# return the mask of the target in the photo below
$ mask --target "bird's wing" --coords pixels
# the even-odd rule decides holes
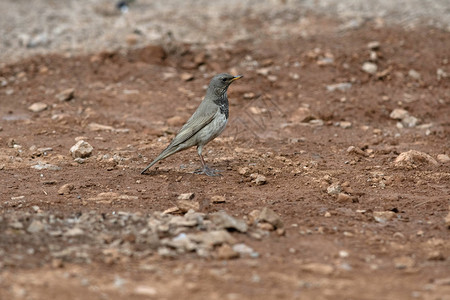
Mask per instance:
[[[217,112],[217,106],[213,106],[214,110],[213,109],[203,110],[203,113],[198,113],[202,110],[197,110],[180,130],[174,139],[173,139],[168,148],[175,147],[185,142],[195,135],[198,132],[206,126],[211,122],[212,122]]]

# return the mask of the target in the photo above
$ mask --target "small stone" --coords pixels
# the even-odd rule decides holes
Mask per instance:
[[[275,229],[275,228],[272,224],[265,222],[261,222],[257,224],[257,227],[262,230],[267,231],[274,231]]]
[[[444,219],[445,225],[447,228],[448,229],[450,229],[450,205],[449,207],[449,211],[447,215]]]
[[[438,154],[437,156],[437,160],[442,163],[445,164],[445,163],[449,163],[450,161],[450,157],[448,155],[444,154]]]
[[[341,185],[338,183],[334,183],[330,185],[327,189],[327,193],[331,195],[336,195],[340,193],[341,193],[342,189]]]
[[[253,180],[251,181],[253,182],[257,185],[263,185],[267,183],[267,180],[265,176],[264,175],[253,173],[255,174],[251,174],[250,176]]]
[[[402,120],[409,115],[408,111],[405,110],[400,108],[395,108],[390,114],[390,118],[397,120]]]
[[[333,266],[327,264],[319,263],[309,263],[301,266],[300,269],[307,272],[310,272],[322,275],[328,275],[332,274],[334,270]]]
[[[400,269],[406,269],[411,268],[415,265],[415,261],[410,257],[406,256],[402,256],[394,259],[394,262],[395,268]]]
[[[38,170],[45,170],[43,169],[52,170],[61,170],[61,167],[54,165],[39,161],[34,165],[30,167]]]
[[[69,88],[62,91],[55,96],[59,101],[69,101],[74,98],[75,89],[73,88]]]
[[[256,73],[263,76],[268,76],[270,72],[270,68],[261,68],[257,70]]]
[[[179,199],[176,201],[176,205],[181,212],[184,213],[189,211],[190,210],[199,211],[200,209],[200,203],[197,201],[187,200],[183,199]]]
[[[139,40],[140,36],[138,34],[132,33],[131,34],[127,34],[125,38],[126,42],[129,46],[133,46],[137,44]]]
[[[72,155],[73,158],[84,158],[88,157],[92,155],[93,147],[88,143],[83,140],[79,140],[75,145],[71,147],[70,151]]]
[[[325,211],[324,217],[329,218],[331,217],[331,213],[327,211],[326,213]]]
[[[204,244],[205,246],[210,247],[217,245],[220,245],[226,243],[231,244],[235,244],[235,239],[225,230],[218,230],[214,231],[204,232],[200,232],[193,234],[189,234],[188,236],[191,240],[195,242]]]
[[[416,80],[420,80],[421,76],[420,73],[419,73],[415,70],[414,69],[410,69],[408,73],[408,76]]]
[[[243,98],[246,99],[254,99],[256,97],[255,93],[249,92],[245,93],[244,92]]]
[[[299,107],[296,111],[295,110],[289,119],[290,122],[297,123],[308,122],[314,118],[309,108],[303,107]]]
[[[177,213],[181,212],[179,208],[176,206],[172,206],[174,207],[171,207],[167,209],[163,212],[161,213],[165,215],[166,214],[170,214]]]
[[[256,210],[251,211],[248,215],[249,224],[254,224],[258,222],[259,217],[261,213],[261,211],[256,209]]]
[[[156,289],[150,286],[137,286],[134,290],[134,294],[141,296],[148,296],[146,297],[156,296],[157,294],[157,293]]]
[[[371,50],[376,50],[380,48],[380,42],[378,41],[372,41],[367,44],[367,48]]]
[[[258,221],[261,222],[266,222],[271,224],[276,228],[281,228],[283,227],[283,223],[280,217],[277,213],[270,209],[266,207],[262,209],[260,215],[259,213]]]
[[[37,233],[43,231],[45,227],[43,223],[41,221],[37,220],[33,220],[29,226],[28,225],[27,232],[32,233]]]
[[[422,164],[429,165],[437,166],[438,162],[432,157],[426,153],[415,150],[408,150],[410,151],[400,153],[398,157],[396,158],[394,162],[395,166],[399,167],[403,167],[414,168]]]
[[[225,203],[226,201],[225,197],[223,196],[217,195],[215,195],[211,197],[211,199],[212,203],[217,204],[221,203]]]
[[[432,251],[427,254],[427,260],[434,261],[442,261],[446,260],[446,258],[444,254],[440,251],[438,250],[434,250],[436,251]]]
[[[395,216],[396,215],[394,212],[390,211],[374,211],[373,214],[374,220],[380,223],[385,223],[388,221],[392,220]]]
[[[70,229],[66,232],[65,232],[64,236],[69,237],[76,237],[84,235],[84,231],[82,229],[78,227],[75,227]]]
[[[180,78],[184,81],[190,81],[194,79],[194,75],[190,73],[182,73],[180,76]]]
[[[195,196],[195,194],[193,193],[183,193],[179,195],[178,195],[177,199],[180,200],[192,200]]]
[[[46,110],[48,106],[47,104],[40,102],[36,102],[29,106],[28,109],[33,112],[40,112]]]
[[[344,203],[348,203],[352,202],[352,197],[350,195],[343,193],[339,193],[337,196],[337,202]]]
[[[184,124],[186,120],[184,120],[186,119],[179,116],[174,116],[168,119],[167,120],[167,125],[171,127],[178,127]]]
[[[339,126],[344,129],[346,129],[351,128],[352,124],[351,122],[345,121],[341,121],[340,123],[339,121]]]
[[[412,116],[406,116],[406,117],[402,119],[402,123],[403,127],[408,128],[412,128],[418,125],[419,121],[416,117]]]
[[[62,185],[58,190],[58,194],[60,195],[64,195],[64,194],[66,195],[70,193],[74,188],[74,185],[70,183],[69,183]]]
[[[336,91],[337,90],[343,92],[347,91],[348,90],[352,87],[352,83],[346,82],[344,83],[340,83],[328,85],[326,87],[327,91],[332,92]]]
[[[233,259],[239,257],[239,253],[233,250],[233,248],[228,244],[224,244],[217,248],[217,258],[220,259],[228,260],[229,259]]]
[[[349,253],[348,252],[344,250],[340,250],[339,253],[339,257],[344,258],[345,258],[349,257]]]
[[[20,230],[18,229],[23,229],[24,227],[22,223],[18,221],[13,221],[9,223],[8,226],[14,229]]]
[[[104,125],[92,122],[88,124],[88,129],[92,131],[114,131],[114,127],[106,125]]]
[[[238,169],[238,173],[241,175],[248,175],[248,174],[250,171],[251,170],[247,167],[242,167]]]
[[[255,255],[255,251],[250,247],[242,243],[237,244],[233,245],[232,249],[236,252],[240,254],[242,256],[250,256],[254,257]]]
[[[63,260],[60,258],[53,258],[51,262],[51,266],[54,268],[63,268],[64,266]]]
[[[218,211],[220,212],[213,213],[209,215],[210,220],[214,223],[218,230],[219,229],[232,229],[236,230],[240,232],[246,232],[248,228],[247,225],[244,220],[241,220],[234,218],[223,211]]]
[[[362,65],[362,69],[363,71],[372,75],[376,74],[376,73],[378,69],[377,65],[371,62],[366,62]]]

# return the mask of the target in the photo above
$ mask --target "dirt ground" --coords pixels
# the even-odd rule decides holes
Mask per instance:
[[[450,32],[423,24],[412,29],[371,19],[351,28],[340,20],[314,13],[303,17],[304,22],[290,22],[294,13],[239,18],[239,28],[256,35],[227,42],[226,38],[206,44],[173,40],[135,46],[139,35],[127,36],[129,47],[78,54],[63,51],[33,55],[10,62],[3,60],[0,70],[0,212],[0,299],[247,299],[450,299],[450,158]],[[146,176],[139,173],[163,149],[200,103],[210,78],[219,71],[245,75],[229,88],[230,118],[226,131],[204,148],[206,163],[222,171],[220,178],[191,174],[200,164],[195,148],[179,153],[157,164]],[[149,242],[151,225],[165,210],[180,206],[178,195],[193,192],[192,204],[205,220],[212,220],[214,212],[222,211],[248,224],[249,232],[229,231],[232,241],[210,247],[204,256],[201,249],[181,250],[175,246],[160,247],[166,237],[173,239],[178,233],[205,233],[205,227],[176,226],[174,236],[158,228],[155,241]],[[74,160],[69,150],[81,139],[94,147],[90,157]],[[271,209],[281,218],[283,225],[255,221],[251,216],[265,208]],[[249,255],[237,250],[228,255],[228,244],[243,244],[254,250]],[[279,24],[275,33],[268,30],[267,21]],[[184,216],[178,209],[163,218]],[[60,92],[73,88],[62,101]]]

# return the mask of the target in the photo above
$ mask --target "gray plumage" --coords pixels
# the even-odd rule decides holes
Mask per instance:
[[[228,120],[229,112],[227,93],[227,89],[232,82],[243,76],[234,76],[227,74],[220,74],[213,77],[207,89],[205,97],[195,112],[181,129],[165,150],[164,150],[140,173],[142,174],[159,161],[168,157],[180,151],[184,150],[193,146],[197,146],[197,151],[202,163],[202,169],[196,170],[196,173],[211,176],[217,175],[217,171],[208,167],[205,163],[202,154],[203,147],[209,142],[218,136],[225,128]]]

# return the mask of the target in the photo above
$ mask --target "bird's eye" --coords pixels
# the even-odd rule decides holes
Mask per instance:
[[[227,81],[227,78],[222,78],[222,81],[225,82]]]

